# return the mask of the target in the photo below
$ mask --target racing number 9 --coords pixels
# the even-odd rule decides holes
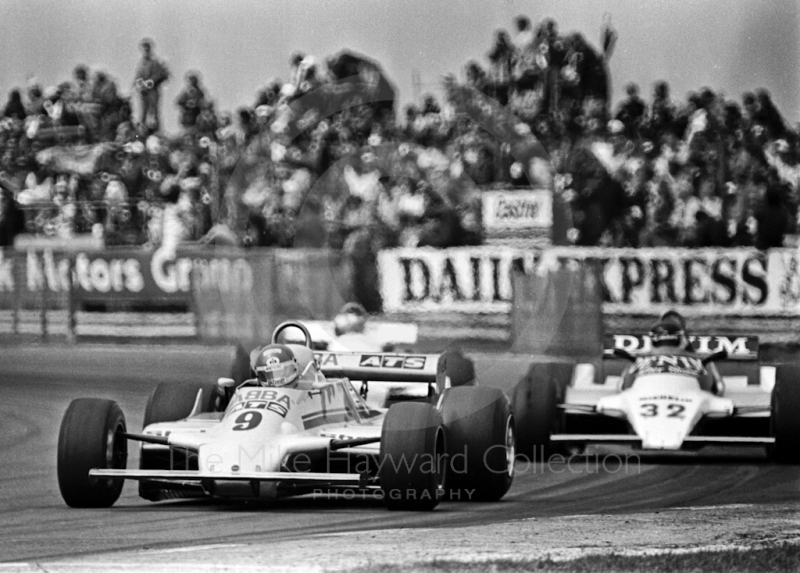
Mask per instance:
[[[235,431],[243,431],[252,429],[259,425],[262,419],[262,414],[258,412],[253,412],[251,411],[240,414],[234,421],[234,425],[232,429]]]

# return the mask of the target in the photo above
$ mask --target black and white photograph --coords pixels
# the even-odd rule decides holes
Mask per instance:
[[[279,0],[0,0],[0,572],[373,573],[800,572],[800,2],[794,0]]]

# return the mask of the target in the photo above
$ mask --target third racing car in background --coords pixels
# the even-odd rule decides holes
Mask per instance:
[[[770,458],[780,463],[800,463],[800,366],[792,364],[767,365],[760,362],[757,337],[710,336],[686,336],[684,332],[667,324],[658,326],[648,335],[618,335],[606,337],[603,359],[578,363],[536,363],[515,389],[512,398],[517,425],[519,452],[541,458],[551,453],[597,444],[626,444],[645,451],[695,450],[705,446],[752,446],[765,448]]]

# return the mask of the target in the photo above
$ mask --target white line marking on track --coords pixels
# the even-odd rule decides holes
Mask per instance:
[[[182,547],[178,547],[162,549],[145,549],[141,551],[150,554],[160,554],[179,553],[205,550],[212,549],[243,547],[247,546],[244,544],[228,543],[230,544],[212,544]]]
[[[755,507],[754,504],[724,504],[720,505],[703,506],[689,507],[677,507],[671,509],[678,511],[704,511],[709,510],[732,509],[749,509]]]

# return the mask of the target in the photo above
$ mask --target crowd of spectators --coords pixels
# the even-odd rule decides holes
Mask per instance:
[[[9,93],[0,124],[0,246],[8,245],[19,232],[67,238],[89,232],[108,245],[174,246],[186,241],[265,246],[333,246],[360,255],[367,270],[378,249],[386,247],[468,245],[481,243],[480,196],[485,188],[535,186],[529,167],[519,162],[509,143],[462,112],[449,89],[441,102],[430,94],[396,114],[394,89],[376,62],[346,51],[324,60],[302,53],[291,55],[288,81],[272,80],[258,92],[254,102],[231,113],[217,111],[198,71],[188,71],[177,99],[180,133],[168,136],[161,128],[160,87],[173,77],[166,63],[155,56],[153,42],[145,39],[129,97],[106,72],[77,65],[71,80],[45,89],[35,82]],[[597,49],[581,33],[562,34],[551,18],[535,24],[523,15],[514,20],[514,35],[498,30],[484,63],[467,61],[461,81],[451,76],[446,83],[473,91],[477,102],[491,102],[488,114],[508,112],[543,145],[552,163],[551,183],[563,211],[564,241],[582,246],[779,246],[796,230],[800,200],[800,134],[785,122],[765,89],[745,94],[737,102],[708,87],[691,93],[682,101],[673,100],[668,83],[657,82],[646,100],[633,83],[625,86],[626,98],[611,109],[609,64],[618,37],[609,19],[604,20]]]

